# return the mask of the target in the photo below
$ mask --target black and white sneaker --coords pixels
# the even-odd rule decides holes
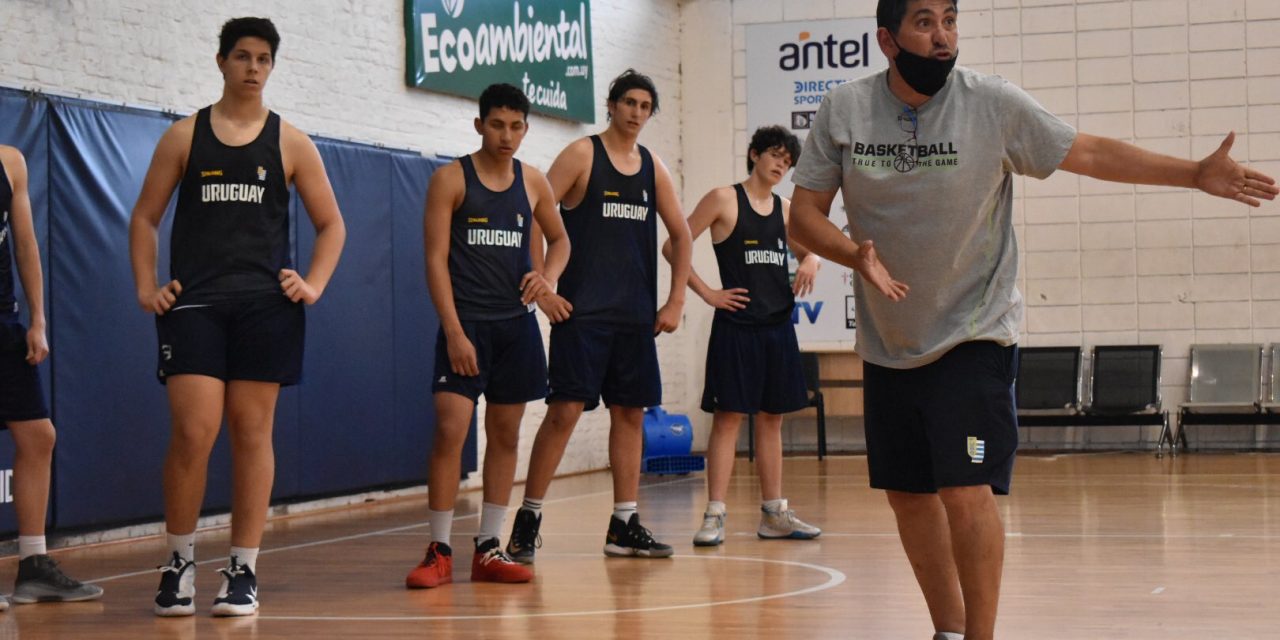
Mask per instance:
[[[221,589],[213,604],[212,611],[213,616],[243,616],[254,615],[258,608],[256,577],[251,568],[238,562],[236,557],[232,556],[228,567],[218,570],[224,577]]]
[[[633,513],[628,521],[624,523],[619,519],[611,516],[609,527],[604,548],[604,555],[612,557],[629,557],[662,558],[673,556],[673,547],[659,542],[653,538],[652,532],[639,524],[638,514]]]
[[[195,566],[193,562],[182,558],[177,552],[173,552],[170,562],[157,568],[162,574],[159,588],[155,600],[154,615],[165,617],[191,616],[195,613],[194,598],[195,593],[194,582]]]
[[[95,585],[85,584],[66,576],[50,556],[43,554],[29,556],[20,561],[12,601],[16,604],[29,604],[43,602],[72,602],[94,600],[102,597],[103,589]]]
[[[541,547],[542,542],[539,532],[542,515],[521,507],[516,513],[510,538],[506,548],[506,554],[513,560],[522,564],[533,564],[536,550]]]

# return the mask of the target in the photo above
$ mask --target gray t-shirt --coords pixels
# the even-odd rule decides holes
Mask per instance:
[[[1005,346],[1016,342],[1024,308],[1016,286],[1018,261],[1012,218],[1012,173],[1045,178],[1061,164],[1075,139],[1075,129],[1049,113],[1021,89],[1001,78],[957,66],[943,89],[914,113],[888,90],[887,71],[847,83],[829,91],[817,113],[793,177],[794,184],[819,192],[841,188],[853,240],[873,240],[879,257],[894,278],[911,287],[905,299],[895,303],[855,277],[858,352],[868,363],[903,369],[932,363],[960,342],[989,339]]]

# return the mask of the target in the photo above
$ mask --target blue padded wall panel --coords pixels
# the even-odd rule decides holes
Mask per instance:
[[[48,269],[48,170],[49,166],[47,116],[47,103],[32,94],[8,89],[0,89],[0,143],[16,147],[25,155],[28,173],[28,187],[37,242],[40,248],[42,271],[45,276],[45,310],[48,317],[49,296]],[[7,537],[16,533],[17,525],[12,502],[12,486],[10,482],[13,465],[14,448],[12,439],[5,435],[0,435],[0,535]],[[29,326],[29,311],[22,285],[15,272],[15,293],[21,305],[21,320]],[[51,367],[46,360],[39,370],[47,400],[51,397],[50,378]]]
[[[390,184],[391,164],[387,152],[365,146],[322,140],[317,143],[345,220],[347,239],[339,266],[319,303],[308,309],[304,377],[299,390],[302,430],[299,435],[301,455],[306,464],[299,469],[299,494],[322,494],[391,482],[389,461],[406,452],[394,439],[393,332]],[[315,232],[301,206],[297,226],[297,262],[302,272],[307,269],[314,244]]]
[[[80,101],[55,98],[52,102],[50,146],[50,279],[52,313],[54,413],[61,433],[58,444],[56,520],[60,527],[82,527],[153,517],[161,511],[161,467],[168,436],[168,408],[162,386],[155,381],[156,342],[153,317],[138,309],[127,251],[129,217],[156,142],[172,121],[159,113],[108,107]]]
[[[418,454],[396,462],[397,481],[426,481],[427,457],[436,425],[433,399],[430,389],[434,363],[435,339],[439,322],[426,285],[422,221],[426,190],[430,177],[444,162],[413,155],[392,155],[393,258],[395,265],[394,297],[395,305],[396,439]],[[473,429],[464,448],[462,466],[464,474],[477,468],[476,441]]]

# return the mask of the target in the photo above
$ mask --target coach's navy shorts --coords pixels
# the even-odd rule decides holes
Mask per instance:
[[[563,401],[582,401],[587,411],[597,408],[602,396],[606,405],[613,406],[645,408],[660,405],[662,393],[655,338],[651,325],[630,325],[584,322],[572,319],[552,325],[550,342],[548,402]]]
[[[865,425],[871,488],[917,493],[934,493],[941,487],[990,485],[996,494],[1008,495],[1018,440],[1014,388],[1017,371],[1017,348],[984,341],[959,344],[937,361],[918,368],[899,370],[864,363]]]
[[[169,376],[184,374],[206,375],[226,381],[237,380],[275,382],[285,386],[295,384],[301,380],[305,332],[304,304],[292,302],[281,293],[238,300],[207,304],[183,305],[181,300],[165,314],[156,316],[159,345],[158,379],[163,384]]]
[[[808,398],[794,325],[789,320],[771,325],[750,325],[736,323],[716,317],[713,321],[707,352],[705,382],[701,408],[707,412],[723,411],[750,414],[762,411],[772,414],[784,414],[807,407]]]
[[[437,333],[433,392],[452,392],[475,401],[483,394],[488,402],[498,404],[519,404],[547,397],[547,366],[540,330],[534,313],[528,313],[511,319],[483,321],[461,321],[464,332],[475,348],[479,372],[478,376],[464,376],[455,374],[450,365],[447,343],[443,330]]]
[[[27,328],[19,322],[0,322],[0,423],[45,419],[50,416],[36,367],[26,361],[27,348],[26,337]]]

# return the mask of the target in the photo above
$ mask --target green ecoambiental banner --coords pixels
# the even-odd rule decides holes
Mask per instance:
[[[408,86],[474,98],[492,83],[506,82],[522,89],[530,99],[532,111],[593,124],[595,114],[589,0],[405,0],[406,80]]]

